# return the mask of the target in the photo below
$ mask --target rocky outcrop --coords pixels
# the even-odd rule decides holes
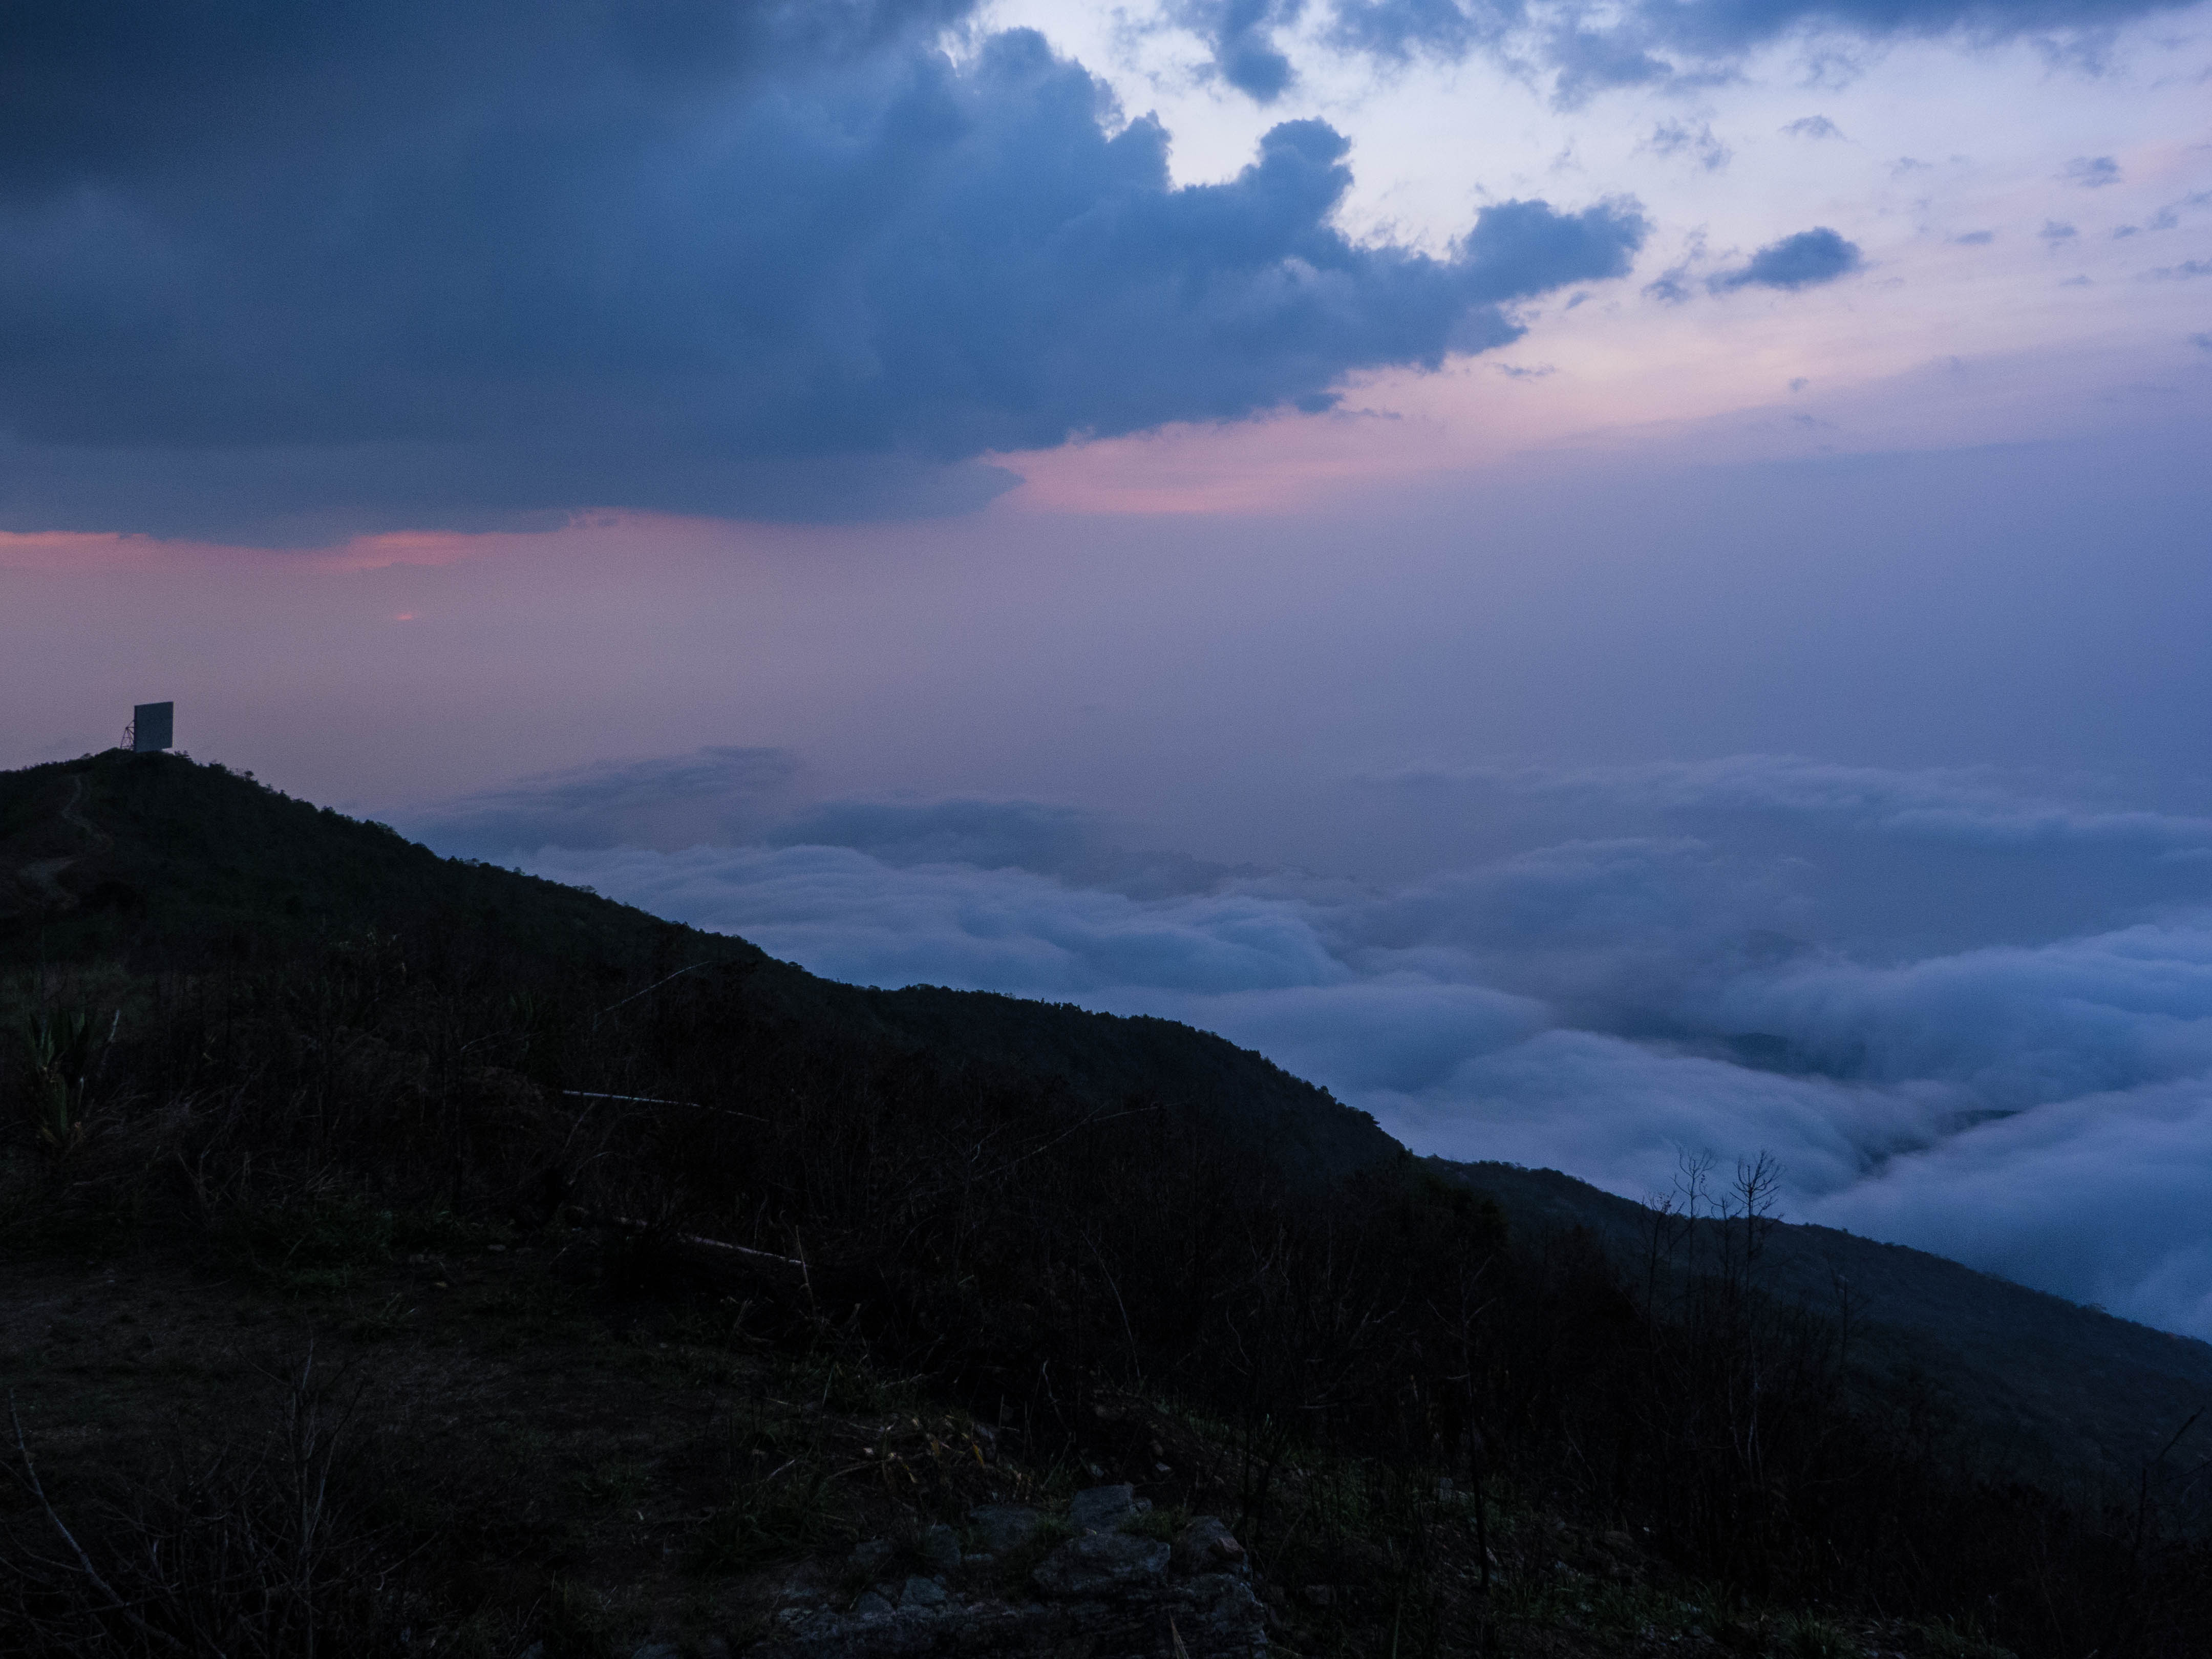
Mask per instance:
[[[1172,1547],[1172,1565],[1176,1571],[1193,1576],[1220,1572],[1240,1573],[1247,1571],[1245,1551],[1223,1522],[1212,1516],[1195,1518],[1178,1535]]]
[[[1172,1544],[1140,1529],[1146,1510],[1125,1486],[1096,1488],[1077,1494],[1063,1518],[1009,1505],[980,1508],[968,1517],[963,1553],[952,1528],[935,1527],[901,1551],[883,1540],[862,1545],[847,1565],[844,1582],[869,1581],[855,1592],[805,1592],[777,1615],[778,1632],[747,1650],[749,1659],[910,1659],[942,1655],[1045,1656],[1079,1651],[1089,1659],[1149,1659],[1181,1653],[1191,1659],[1256,1659],[1267,1650],[1265,1617],[1251,1588],[1242,1548],[1219,1520],[1204,1516],[1185,1527]]]
[[[1165,1583],[1172,1551],[1167,1543],[1121,1533],[1091,1532],[1063,1543],[1036,1566],[1031,1576],[1035,1586],[1046,1596],[1060,1599],[1109,1595],[1149,1589]]]

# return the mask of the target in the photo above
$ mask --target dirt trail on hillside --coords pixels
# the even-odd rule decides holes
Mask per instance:
[[[59,875],[88,853],[104,850],[112,845],[112,838],[101,830],[78,811],[85,790],[82,775],[72,776],[70,794],[58,813],[62,821],[83,833],[92,844],[82,853],[29,861],[17,867],[16,876],[42,905],[63,908],[73,908],[77,900],[60,883]]]
[[[64,821],[83,832],[93,843],[92,850],[105,850],[113,845],[112,838],[90,822],[77,810],[83,795],[83,777],[80,775],[72,778],[72,789],[70,799],[60,809],[59,815]]]

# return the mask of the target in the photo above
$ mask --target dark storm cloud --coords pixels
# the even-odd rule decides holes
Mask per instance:
[[[1744,266],[1713,276],[1707,285],[1717,293],[1749,287],[1761,287],[1793,291],[1833,282],[1861,268],[1863,262],[1860,249],[1832,229],[1823,227],[1793,234],[1758,250]]]
[[[731,82],[769,69],[832,65],[953,22],[972,8],[973,0],[667,0],[646,7],[611,0],[402,0],[289,7],[232,0],[181,8],[134,0],[16,0],[7,8],[0,64],[0,188],[13,195],[45,189],[143,187],[196,198],[217,182],[203,171],[213,157],[260,172],[275,152],[356,162],[530,119],[536,137],[571,146],[596,131],[649,128],[684,114],[667,106],[719,99]]]
[[[1334,385],[1361,368],[1425,366],[1517,337],[1502,303],[1627,269],[1644,223],[1627,204],[1564,215],[1539,202],[1489,207],[1447,258],[1349,240],[1330,221],[1351,180],[1345,139],[1319,121],[1277,126],[1250,167],[1224,184],[1172,187],[1166,133],[1149,117],[1121,125],[1105,87],[1027,32],[990,36],[958,65],[932,44],[954,3],[757,7],[471,4],[341,4],[278,15],[235,3],[194,9],[28,5],[9,10],[0,118],[0,528],[113,530],[307,543],[369,529],[525,524],[586,505],[785,518],[958,510],[1004,487],[1006,475],[959,465],[988,452],[1333,402]]]

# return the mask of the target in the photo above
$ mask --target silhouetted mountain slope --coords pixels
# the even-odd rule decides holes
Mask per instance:
[[[1160,1018],[1117,1017],[989,994],[922,988],[886,992],[819,979],[738,939],[678,926],[582,890],[479,862],[443,858],[387,829],[287,797],[227,769],[172,755],[113,752],[0,775],[0,966],[115,955],[143,963],[266,964],[312,941],[372,930],[474,947],[489,943],[532,962],[605,983],[610,1004],[665,976],[710,965],[738,971],[730,982],[751,1016],[802,1024],[823,1036],[902,1046],[949,1060],[1059,1080],[1082,1098],[1109,1108],[1140,1096],[1194,1106],[1223,1127],[1248,1135],[1287,1172],[1307,1180],[1397,1158],[1402,1150],[1365,1115],[1222,1038]]]
[[[465,861],[446,860],[386,828],[283,796],[238,775],[173,755],[114,752],[0,775],[0,962],[76,960],[107,952],[161,965],[270,962],[310,941],[373,929],[493,936],[531,955],[597,972],[624,971],[668,953],[684,930],[574,889]],[[741,941],[700,936],[692,947],[736,962],[762,954]]]
[[[1911,1248],[1869,1240],[1834,1228],[1784,1222],[1767,1233],[1755,1276],[1765,1291],[1837,1316],[1847,1314],[1858,1330],[1854,1358],[1888,1378],[1921,1371],[1999,1449],[2060,1466],[2125,1472],[2157,1455],[2193,1416],[2212,1404],[2212,1345],[2134,1323]],[[1586,1229],[1631,1268],[1651,1247],[1652,1211],[1559,1172],[1494,1163],[1432,1162],[1497,1201],[1522,1235],[1566,1228]],[[1719,1223],[1696,1223],[1698,1248],[1717,1251]]]

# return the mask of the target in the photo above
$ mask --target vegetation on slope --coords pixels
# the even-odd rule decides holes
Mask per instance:
[[[1766,1293],[1818,1308],[1850,1329],[1854,1368],[1905,1386],[1924,1378],[2003,1462],[2062,1480],[2098,1474],[2131,1486],[2143,1464],[2196,1465],[2212,1449],[2212,1426],[2201,1413],[2212,1397],[2212,1346],[1978,1272],[1941,1257],[1814,1224],[1787,1224],[1765,1229],[1757,1277]],[[1646,1256],[1656,1218],[1650,1206],[1621,1198],[1558,1172],[1495,1164],[1452,1164],[1437,1161],[1436,1168],[1498,1201],[1524,1232],[1583,1230],[1626,1262]],[[1729,1227],[1712,1218],[1686,1228],[1675,1218],[1674,1250],[1686,1259],[1695,1249],[1717,1256]]]
[[[1222,1513],[1247,1546],[1293,1650],[1357,1653],[2010,1651],[2030,1656],[2200,1654],[2212,1622],[2212,1556],[2149,1470],[2130,1492],[2061,1493],[1992,1468],[1908,1379],[1873,1397],[1852,1381],[1846,1331],[1760,1295],[1756,1197],[1695,1263],[1662,1255],[1630,1278],[1583,1237],[1511,1238],[1494,1206],[1389,1150],[1365,1120],[1218,1038],[997,998],[858,992],[564,888],[459,863],[181,759],[105,757],[0,780],[0,852],[19,872],[0,1011],[15,1040],[0,1070],[0,1243],[13,1274],[5,1361],[24,1424],[0,1518],[0,1653],[351,1651],[611,1652],[644,1623],[744,1632],[788,1565],[958,1516],[979,1499],[1131,1479],[1162,1510]]]

